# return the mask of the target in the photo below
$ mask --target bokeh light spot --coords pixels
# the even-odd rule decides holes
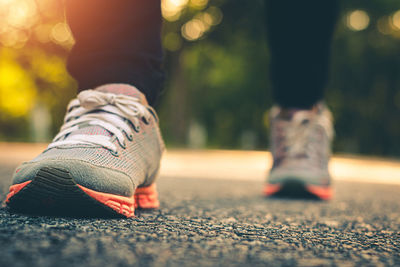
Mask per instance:
[[[200,10],[205,8],[207,5],[209,1],[207,0],[191,0],[190,2],[190,6],[191,6],[195,8]]]
[[[189,0],[162,0],[161,3],[162,15],[166,20],[171,21],[175,21],[179,19],[182,11],[187,5]]]
[[[36,5],[34,1],[30,0],[19,0],[9,4],[8,11],[7,23],[12,26],[19,28],[27,28],[31,27],[34,23],[36,19]]]
[[[211,25],[215,26],[221,23],[223,18],[223,14],[219,7],[211,6],[213,7],[208,8],[206,12],[211,16],[212,20],[212,21]]]
[[[356,31],[360,31],[365,29],[368,27],[370,20],[369,16],[368,15],[365,11],[361,10],[354,10],[356,11],[352,11],[347,17],[347,25],[351,30]]]
[[[72,34],[67,24],[63,22],[60,22],[53,27],[51,31],[51,36],[54,41],[55,42],[61,45],[69,46],[73,46],[72,45],[74,41],[73,40]]]
[[[400,30],[400,9],[399,11],[395,12],[393,16],[392,17],[392,24],[395,29],[396,27],[396,30]]]
[[[198,39],[201,38],[208,27],[200,20],[198,19],[193,19],[191,20],[182,26],[182,30],[181,31],[184,38],[190,41],[193,41]]]

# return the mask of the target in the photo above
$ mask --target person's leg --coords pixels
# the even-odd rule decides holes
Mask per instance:
[[[339,10],[338,1],[334,0],[321,1],[317,0],[295,1],[285,1],[267,0],[266,4],[267,20],[267,31],[270,54],[270,74],[275,102],[281,107],[290,108],[308,108],[323,99],[324,91],[328,78],[331,44],[333,34]]]
[[[163,83],[164,75],[162,69],[162,62],[163,58],[160,33],[161,29],[161,19],[160,0],[84,0],[67,0],[66,5],[66,13],[68,22],[76,41],[68,60],[68,70],[78,82],[80,91],[109,83],[125,83],[133,85],[146,95],[147,101],[152,105],[156,102]]]
[[[330,112],[322,102],[324,95],[324,91],[328,78],[331,41],[339,9],[337,0],[320,1],[316,0],[298,1],[281,1],[267,0],[267,25],[269,45],[271,57],[271,78],[273,89],[273,94],[276,105],[271,111],[271,122],[270,145],[274,163],[269,176],[265,191],[266,195],[278,195],[308,197],[318,197],[322,199],[329,199],[332,195],[330,175],[328,169],[328,163],[330,156],[330,147],[333,136],[332,120]]]
[[[69,215],[122,216],[133,217],[135,208],[156,208],[159,204],[155,184],[164,147],[159,128],[156,113],[148,104],[153,105],[157,98],[163,77],[161,69],[162,56],[160,36],[161,17],[159,0],[67,0],[67,16],[76,39],[76,44],[71,53],[68,64],[70,72],[78,80],[80,92],[77,97],[69,104],[64,122],[59,133],[44,152],[31,161],[19,166],[14,174],[12,186],[6,200],[7,205],[13,210],[31,213]]]

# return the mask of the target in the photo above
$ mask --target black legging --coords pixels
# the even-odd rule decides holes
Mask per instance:
[[[164,74],[161,67],[163,58],[160,35],[161,27],[161,19],[160,0],[66,0],[67,18],[75,38],[76,42],[69,56],[68,65],[69,72],[78,82],[80,91],[107,83],[126,83],[134,85],[145,94],[150,104],[155,103],[163,84]],[[338,4],[336,0],[312,0],[298,1],[268,0],[266,4],[268,36],[271,56],[271,76],[275,100],[277,104],[286,107],[308,107],[322,99],[328,76],[330,47],[331,40],[338,11]]]

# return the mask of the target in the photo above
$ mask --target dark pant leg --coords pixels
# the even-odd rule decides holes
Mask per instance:
[[[271,59],[270,63],[271,73],[271,80],[273,88],[273,93],[276,103],[281,106],[288,108],[306,108],[310,107],[317,102],[323,99],[324,91],[328,78],[331,44],[332,37],[338,15],[339,9],[337,0],[306,0],[302,1],[294,0],[267,0],[266,4],[267,14],[267,30]]]
[[[161,19],[160,0],[66,0],[66,7],[67,18],[76,41],[68,60],[68,69],[71,74],[78,82],[80,91],[108,83],[126,83],[134,85],[145,94],[150,104],[154,104],[158,96],[163,83],[164,75],[161,67],[163,59],[160,34],[161,28]]]

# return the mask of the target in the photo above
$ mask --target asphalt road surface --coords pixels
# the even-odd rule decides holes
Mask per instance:
[[[132,219],[79,219],[23,216],[9,213],[5,208],[0,208],[0,266],[195,266],[400,266],[400,186],[360,183],[336,182],[336,198],[328,203],[308,200],[266,199],[261,195],[262,183],[257,181],[233,181],[217,179],[192,179],[161,177],[158,182],[162,208],[153,212],[139,213]],[[15,165],[3,163],[0,167],[0,194],[4,197],[10,182],[10,177]]]

